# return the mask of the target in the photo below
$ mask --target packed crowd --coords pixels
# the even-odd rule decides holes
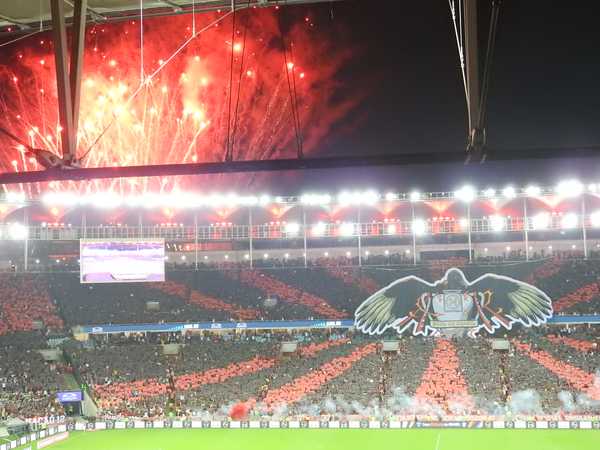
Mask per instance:
[[[62,329],[64,325],[62,320],[57,313],[56,308],[44,286],[43,276],[27,274],[23,275],[5,274],[0,274],[0,336],[9,333],[47,328],[52,329]]]
[[[190,416],[227,417],[234,405],[245,404],[254,414],[283,415],[339,415],[384,416],[388,414],[506,414],[581,413],[600,414],[598,332],[579,330],[573,333],[520,332],[510,339],[512,349],[508,352],[493,351],[488,338],[400,338],[398,351],[384,353],[378,340],[345,332],[262,333],[212,334],[115,335],[94,337],[85,343],[70,341],[63,344],[64,359],[47,363],[36,350],[45,347],[47,339],[39,333],[14,334],[0,339],[0,411],[2,415],[34,416],[59,414],[62,410],[54,399],[56,390],[64,387],[66,374],[72,372],[88,388],[102,415],[152,417],[170,414]],[[296,341],[299,348],[291,354],[281,353],[281,342]]]
[[[42,356],[37,350],[42,349],[46,346],[44,337],[35,332],[23,332],[0,337],[0,420],[13,416],[24,417],[59,415],[63,413],[63,409],[56,399],[56,392],[64,386],[63,373],[68,371],[68,367],[56,362],[46,362]]]
[[[449,267],[461,267],[469,281],[489,272],[527,281],[537,286],[552,298],[555,314],[597,314],[600,309],[600,260],[559,259],[531,262],[517,262],[510,264],[467,264],[464,259],[455,258],[447,261],[438,261],[415,267],[374,267],[360,269],[335,266],[322,267],[213,271],[176,271],[167,273],[168,282],[156,283],[82,284],[75,273],[26,274],[3,274],[0,280],[0,335],[12,332],[36,329],[61,329],[67,326],[107,323],[145,323],[317,319],[350,319],[356,307],[372,293],[398,279],[411,275],[432,282],[440,278]]]

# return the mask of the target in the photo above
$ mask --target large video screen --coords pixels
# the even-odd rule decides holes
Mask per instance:
[[[80,240],[80,278],[82,283],[108,283],[131,282],[159,282],[165,280],[165,245],[163,239],[147,240],[88,240]]]

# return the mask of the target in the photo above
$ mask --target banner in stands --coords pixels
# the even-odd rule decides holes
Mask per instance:
[[[112,325],[107,324],[92,326],[86,326],[78,327],[78,332],[92,334],[120,333],[133,332],[179,332],[187,330],[223,330],[246,329],[291,329],[295,328],[302,329],[313,328],[317,329],[336,328],[349,328],[353,326],[353,320],[306,320],[284,321],[261,321],[239,322],[208,322],[186,323],[177,322],[173,323],[149,324],[134,324]]]
[[[459,268],[450,268],[441,279],[431,283],[413,275],[398,279],[365,300],[355,311],[355,327],[368,335],[379,335],[391,328],[401,334],[407,331],[416,336],[420,334],[424,336],[442,334],[453,336],[468,334],[473,336],[482,329],[491,334],[500,328],[510,330],[516,322],[526,327],[539,326],[546,323],[553,315],[552,301],[544,292],[532,285],[506,276],[489,273],[469,281]]]
[[[77,333],[97,334],[151,332],[179,332],[187,330],[213,330],[254,329],[305,329],[350,328],[354,326],[354,319],[344,319],[335,321],[319,320],[287,321],[263,321],[241,322],[209,322],[183,323],[179,322],[154,324],[124,324],[118,325],[106,324],[77,327]],[[588,315],[574,316],[569,315],[565,316],[554,316],[546,323],[560,325],[565,324],[600,324],[600,315]]]
[[[469,428],[492,429],[577,429],[596,430],[600,433],[600,422],[596,420],[547,421],[521,420],[510,421],[472,420],[441,421],[387,420],[378,421],[362,420],[285,420],[281,421],[269,420],[254,421],[184,420],[114,420],[85,422],[81,420],[51,427],[46,430],[32,432],[15,440],[0,444],[0,450],[9,450],[28,443],[39,441],[37,448],[41,448],[40,443],[43,442],[47,444],[68,438],[71,431],[94,431],[128,429],[172,428],[177,429],[204,428],[217,428],[238,430],[242,429],[295,429],[299,428],[310,429],[398,429],[421,428]]]

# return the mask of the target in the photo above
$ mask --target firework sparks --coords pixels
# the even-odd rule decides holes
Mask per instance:
[[[233,98],[239,97],[238,115],[231,114],[231,122],[235,120],[234,159],[259,159],[289,157],[295,154],[295,136],[290,95],[286,79],[288,70],[296,76],[297,102],[305,150],[311,152],[336,121],[343,117],[355,106],[354,102],[335,103],[334,97],[340,88],[335,76],[352,54],[347,48],[333,48],[302,16],[286,35],[286,44],[293,47],[293,61],[285,62],[277,18],[282,10],[252,10],[240,13],[235,42],[231,43],[231,23],[228,18],[194,39],[176,57],[169,59],[178,46],[191,36],[191,18],[187,16],[153,19],[144,22],[144,68],[140,71],[139,25],[134,22],[90,27],[87,31],[80,118],[78,132],[78,155],[93,147],[84,163],[84,167],[122,166],[223,160],[227,131],[230,57],[233,51],[234,69]],[[33,146],[61,153],[52,44],[47,37],[37,37],[10,55],[0,66],[0,124]],[[184,187],[186,180],[169,178],[50,183],[21,187],[32,197],[47,189],[87,192],[101,190],[119,190],[122,194],[169,190]],[[0,171],[24,171],[41,169],[21,147],[3,138]],[[142,82],[139,94],[129,101],[140,85],[140,72],[149,74],[162,67],[159,74]],[[216,16],[202,15],[195,20],[210,23]],[[248,40],[242,40],[246,25]]]

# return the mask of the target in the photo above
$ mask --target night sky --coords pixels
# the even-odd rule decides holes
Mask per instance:
[[[376,2],[356,0],[309,7],[321,16],[321,29],[325,28],[332,9],[334,21],[343,26],[346,32],[335,36],[340,46],[349,45],[356,49],[356,57],[341,78],[347,96],[365,89],[368,94],[361,107],[321,146],[319,155],[351,155],[412,152],[453,151],[464,149],[466,136],[466,108],[455,40],[447,2],[430,0],[417,2],[383,1]],[[600,61],[597,56],[600,32],[597,22],[598,10],[591,2],[528,1],[504,1],[501,9],[493,74],[488,104],[488,145],[495,148],[572,147],[600,144]],[[469,167],[436,164],[430,167],[414,167],[403,169],[338,171],[335,180],[368,185],[378,184],[408,188],[416,184],[428,189],[452,189],[464,180],[479,182],[529,181],[554,182],[559,176],[580,175],[589,178],[598,173],[598,161],[570,161],[539,163],[520,162]],[[484,49],[489,25],[489,2],[480,2],[480,37]],[[322,185],[324,172],[316,172],[302,178],[310,184]]]
[[[360,105],[336,125],[311,156],[351,156],[424,152],[465,151],[467,130],[467,114],[455,38],[447,0],[404,1],[400,0],[346,0],[342,1],[280,8],[284,23],[292,24],[309,16],[315,24],[315,31],[341,52],[351,48],[353,57],[338,76],[337,96],[361,99]],[[589,1],[556,2],[537,0],[504,0],[501,10],[488,106],[487,134],[489,147],[513,149],[600,146],[600,62],[597,48],[600,43],[599,8]],[[539,183],[552,184],[565,177],[578,176],[587,181],[600,182],[600,161],[596,160],[522,161],[476,165],[446,164],[441,160],[422,166],[316,171],[266,177],[247,176],[247,188],[283,194],[294,194],[300,191],[325,189],[331,191],[346,188],[453,190],[468,181],[483,189],[487,185]],[[482,55],[486,45],[491,0],[480,0],[479,27]]]

